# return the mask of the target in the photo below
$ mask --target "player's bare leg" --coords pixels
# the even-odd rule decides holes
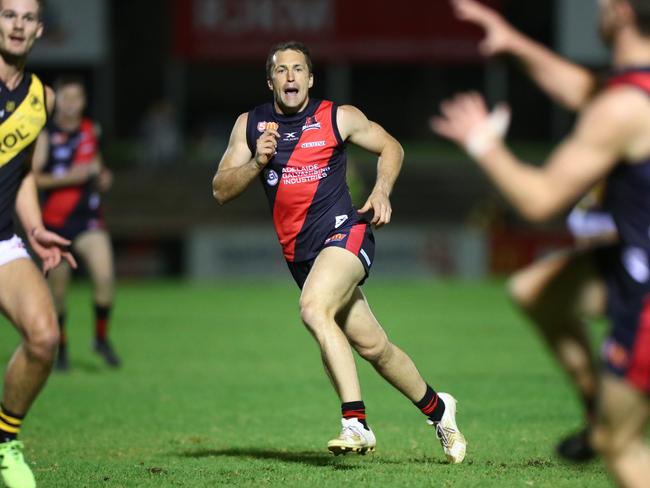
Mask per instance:
[[[606,374],[603,379],[599,396],[598,416],[593,433],[593,443],[615,476],[619,485],[626,488],[638,488],[647,487],[650,479],[650,450],[647,443],[645,433],[650,417],[650,402],[646,394],[633,388],[630,384],[623,380],[610,374]]]
[[[350,345],[345,335],[338,325],[335,319],[336,314],[350,299],[358,283],[363,279],[365,272],[358,258],[350,252],[339,248],[330,247],[323,249],[316,259],[304,285],[300,299],[300,308],[301,318],[320,346],[322,358],[332,378],[333,383],[342,402],[360,401],[361,395],[356,367]]]
[[[337,319],[351,344],[362,358],[370,362],[379,374],[416,405],[428,403],[424,399],[430,389],[410,357],[398,347],[391,342],[372,312],[362,290],[357,287],[346,307],[339,312]],[[449,461],[454,463],[463,462],[466,450],[466,440],[458,429],[455,419],[456,401],[450,394],[440,393],[440,399],[444,405],[438,417],[429,416],[431,424],[435,427]]]
[[[351,452],[364,454],[375,450],[376,440],[365,419],[365,407],[363,403],[352,349],[345,335],[335,320],[336,314],[350,299],[357,285],[364,277],[365,271],[358,258],[347,250],[333,247],[329,247],[322,250],[316,259],[304,284],[300,300],[301,318],[318,343],[325,368],[340,399],[342,407],[342,428],[340,436],[328,442],[328,449],[336,455]]]
[[[88,270],[92,283],[96,317],[96,334],[94,346],[95,351],[102,356],[109,366],[116,367],[120,365],[120,360],[108,339],[107,330],[110,313],[114,298],[114,271],[112,247],[108,233],[103,230],[92,230],[79,235],[74,242],[74,248],[76,252],[83,260]]]
[[[45,383],[51,370],[59,340],[59,334],[55,312],[50,293],[41,273],[29,259],[17,259],[0,267],[0,280],[3,284],[3,289],[0,295],[0,307],[22,336],[23,341],[14,354],[6,371],[2,401],[7,409],[19,415],[25,414]]]
[[[22,336],[22,342],[13,355],[6,369],[0,409],[0,473],[5,483],[9,486],[34,487],[35,483],[33,475],[22,454],[22,444],[17,439],[23,419],[47,380],[53,364],[59,339],[59,332],[54,308],[49,290],[41,273],[30,259],[20,258],[0,266],[0,281],[3,285],[0,297],[0,308]]]
[[[58,323],[60,330],[60,341],[55,365],[55,369],[61,371],[66,371],[69,367],[67,344],[67,339],[65,331],[66,315],[66,299],[68,286],[72,275],[72,270],[67,262],[61,262],[57,267],[51,270],[48,274],[47,280],[51,291],[54,304],[58,319]]]
[[[385,332],[373,314],[361,289],[357,287],[349,303],[337,316],[339,322],[351,344],[361,357],[370,362],[381,376],[413,402],[419,401],[424,395],[427,385],[409,356],[396,346],[390,342]]]
[[[74,249],[81,256],[89,271],[93,286],[93,294],[95,303],[103,305],[111,305],[114,298],[114,264],[112,247],[108,233],[103,230],[94,230],[80,234],[74,242]]]
[[[584,321],[587,318],[602,316],[605,306],[605,287],[595,270],[588,252],[562,252],[550,256],[514,274],[509,283],[510,294],[514,301],[528,316],[536,326],[558,361],[575,385],[585,405],[588,421],[593,418],[598,380],[596,367]],[[594,454],[588,444],[588,432],[581,432],[568,438],[558,446],[558,453],[564,457],[578,461],[591,459]]]

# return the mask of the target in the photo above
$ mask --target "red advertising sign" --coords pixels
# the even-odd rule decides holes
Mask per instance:
[[[269,48],[275,43],[288,40],[301,40],[309,46],[315,58],[328,61],[406,61],[460,62],[478,59],[476,45],[482,34],[476,27],[455,20],[448,0],[175,0],[175,52],[178,57],[192,61],[227,60],[258,60],[266,56]],[[483,0],[488,4],[495,6],[499,0]]]

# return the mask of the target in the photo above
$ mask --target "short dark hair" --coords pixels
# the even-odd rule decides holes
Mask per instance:
[[[80,76],[75,74],[66,74],[58,77],[53,84],[53,87],[56,93],[61,89],[69,85],[80,85],[85,93],[85,83],[84,79]]]
[[[626,0],[634,12],[636,19],[636,25],[640,33],[645,36],[650,36],[650,0]]]
[[[312,73],[312,60],[310,51],[304,43],[297,41],[287,41],[275,45],[271,49],[266,61],[266,73],[267,79],[271,79],[273,64],[273,59],[276,53],[282,51],[291,50],[301,52],[305,57],[309,73]]]

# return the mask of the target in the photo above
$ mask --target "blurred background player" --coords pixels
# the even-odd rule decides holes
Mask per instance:
[[[86,94],[82,79],[73,76],[60,78],[55,84],[56,102],[54,115],[38,138],[34,158],[34,170],[38,187],[43,193],[42,203],[43,219],[46,227],[72,241],[73,250],[83,261],[92,281],[94,302],[95,334],[93,349],[112,367],[119,367],[120,360],[108,339],[108,327],[114,296],[113,256],[110,238],[103,220],[100,194],[110,188],[112,181],[111,172],[105,168],[99,148],[98,131],[95,123],[84,115],[86,104]],[[67,370],[69,366],[66,333],[66,292],[71,276],[71,268],[63,263],[49,273],[48,280],[53,295],[61,330],[61,339],[56,365],[58,370]]]
[[[538,328],[550,349],[577,388],[585,413],[585,426],[577,432],[569,435],[560,441],[556,447],[558,455],[568,460],[579,462],[592,460],[596,454],[590,443],[591,426],[595,419],[597,379],[597,365],[594,356],[585,357],[583,347],[589,344],[589,333],[584,329],[586,320],[601,318],[605,316],[607,288],[601,277],[593,274],[592,265],[584,266],[583,259],[592,260],[594,253],[615,243],[618,237],[615,223],[610,213],[601,207],[602,185],[598,185],[583,198],[567,217],[567,226],[574,240],[574,247],[552,253],[515,272],[508,281],[508,290],[513,301],[530,319]],[[575,324],[567,330],[564,326],[568,320]],[[574,347],[576,342],[582,345],[578,348]],[[583,322],[582,329],[578,324]]]
[[[595,398],[597,379],[594,357],[585,354],[589,349],[589,337],[582,324],[585,319],[599,317],[605,313],[606,289],[603,280],[593,273],[592,266],[585,263],[598,248],[611,245],[617,238],[616,227],[609,212],[601,206],[605,188],[603,182],[595,186],[573,209],[567,219],[567,225],[575,240],[575,248],[550,255],[515,273],[509,281],[509,290],[515,304],[522,309],[537,327],[558,361],[577,387],[586,412],[587,426],[558,444],[557,451],[560,456],[575,461],[585,461],[593,458],[595,454],[588,441],[590,425],[595,415]],[[458,0],[453,2],[458,18],[481,26],[485,31],[485,38],[480,45],[481,52],[487,56],[506,54],[514,56],[521,62],[530,78],[559,105],[570,111],[579,111],[590,101],[598,86],[597,77],[586,69],[559,56],[515,29],[497,12],[474,0]]]
[[[603,373],[597,375],[591,363],[591,351],[581,323],[566,312],[569,302],[538,311],[546,318],[540,324],[555,324],[557,331],[575,339],[566,346],[573,348],[572,355],[580,360],[576,382],[591,381],[596,397],[596,408],[590,443],[602,456],[619,484],[626,487],[647,487],[650,479],[650,452],[645,435],[650,413],[650,227],[650,0],[605,0],[600,3],[600,27],[603,38],[612,49],[613,73],[602,89],[597,90],[595,80],[588,72],[567,66],[554,75],[565,83],[556,88],[566,87],[565,99],[583,107],[572,134],[553,152],[545,166],[538,168],[521,163],[502,141],[509,124],[509,110],[502,105],[489,115],[482,97],[475,93],[460,95],[441,104],[442,116],[433,120],[434,130],[463,147],[517,210],[530,221],[545,221],[568,207],[603,178],[606,182],[604,204],[616,223],[619,242],[585,255],[557,279],[558,286],[551,292],[559,300],[575,300],[587,281],[598,276],[606,283],[607,312],[611,328],[603,347]],[[533,46],[530,56],[542,55],[547,63],[564,63],[559,59],[555,60],[544,51],[536,52]],[[467,6],[478,6],[467,0],[457,0],[456,5],[467,15]],[[546,72],[552,77],[553,70],[547,67]]]
[[[260,179],[270,204],[276,231],[292,276],[302,291],[300,299],[301,318],[318,343],[325,368],[342,403],[342,428],[340,436],[328,442],[328,449],[335,454],[374,451],[376,443],[375,437],[366,420],[366,413],[352,352],[352,346],[391,384],[417,405],[435,428],[448,460],[453,463],[463,462],[467,445],[455,422],[456,400],[447,393],[437,394],[423,379],[411,359],[390,341],[372,313],[360,287],[367,277],[374,258],[374,241],[371,224],[378,228],[390,222],[392,210],[389,198],[402,165],[403,151],[399,143],[380,126],[370,121],[355,107],[309,98],[309,91],[314,83],[310,53],[302,43],[290,42],[274,46],[267,59],[267,86],[273,93],[273,101],[241,115],[235,123],[228,146],[213,181],[213,193],[220,205],[240,195],[254,179]],[[360,211],[354,209],[346,182],[346,158],[345,145],[349,142],[379,155],[376,185]],[[368,220],[362,215],[371,211],[373,215]]]
[[[43,28],[40,18],[42,4],[36,0],[1,0],[0,5],[0,139],[2,146],[0,153],[0,281],[2,285],[0,293],[0,309],[20,334],[22,342],[13,355],[6,369],[0,406],[0,476],[7,488],[31,488],[35,486],[35,479],[22,454],[23,445],[17,439],[23,420],[48,377],[54,362],[59,335],[54,307],[44,278],[30,259],[22,240],[14,234],[13,216],[15,211],[34,251],[42,260],[45,273],[57,266],[63,257],[74,267],[74,258],[60,249],[70,242],[44,228],[38,203],[36,186],[31,168],[33,145],[53,106],[54,95],[51,89],[43,85],[37,77],[24,69],[26,58],[37,38],[41,36]]]

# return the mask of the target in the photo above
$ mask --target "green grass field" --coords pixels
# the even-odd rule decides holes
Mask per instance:
[[[339,404],[323,372],[315,343],[298,320],[297,291],[288,280],[282,283],[188,285],[177,283],[121,285],[114,317],[114,339],[125,362],[120,371],[108,371],[90,351],[91,313],[89,289],[81,284],[71,290],[69,312],[71,372],[54,375],[28,417],[22,436],[40,487],[139,487],[288,486],[312,487],[405,486],[502,487],[601,487],[610,485],[600,462],[578,467],[562,463],[553,456],[552,445],[563,434],[581,425],[580,410],[570,388],[524,320],[510,308],[500,284],[474,284],[415,282],[386,283],[370,281],[364,290],[390,337],[413,357],[425,377],[436,389],[453,393],[459,399],[459,424],[469,441],[468,456],[464,465],[448,466],[432,430],[413,405],[380,379],[365,363],[358,362],[369,420],[379,440],[376,454],[363,457],[332,457],[325,449],[326,442],[339,432]],[[0,329],[0,358],[4,365],[18,338],[5,322]]]

